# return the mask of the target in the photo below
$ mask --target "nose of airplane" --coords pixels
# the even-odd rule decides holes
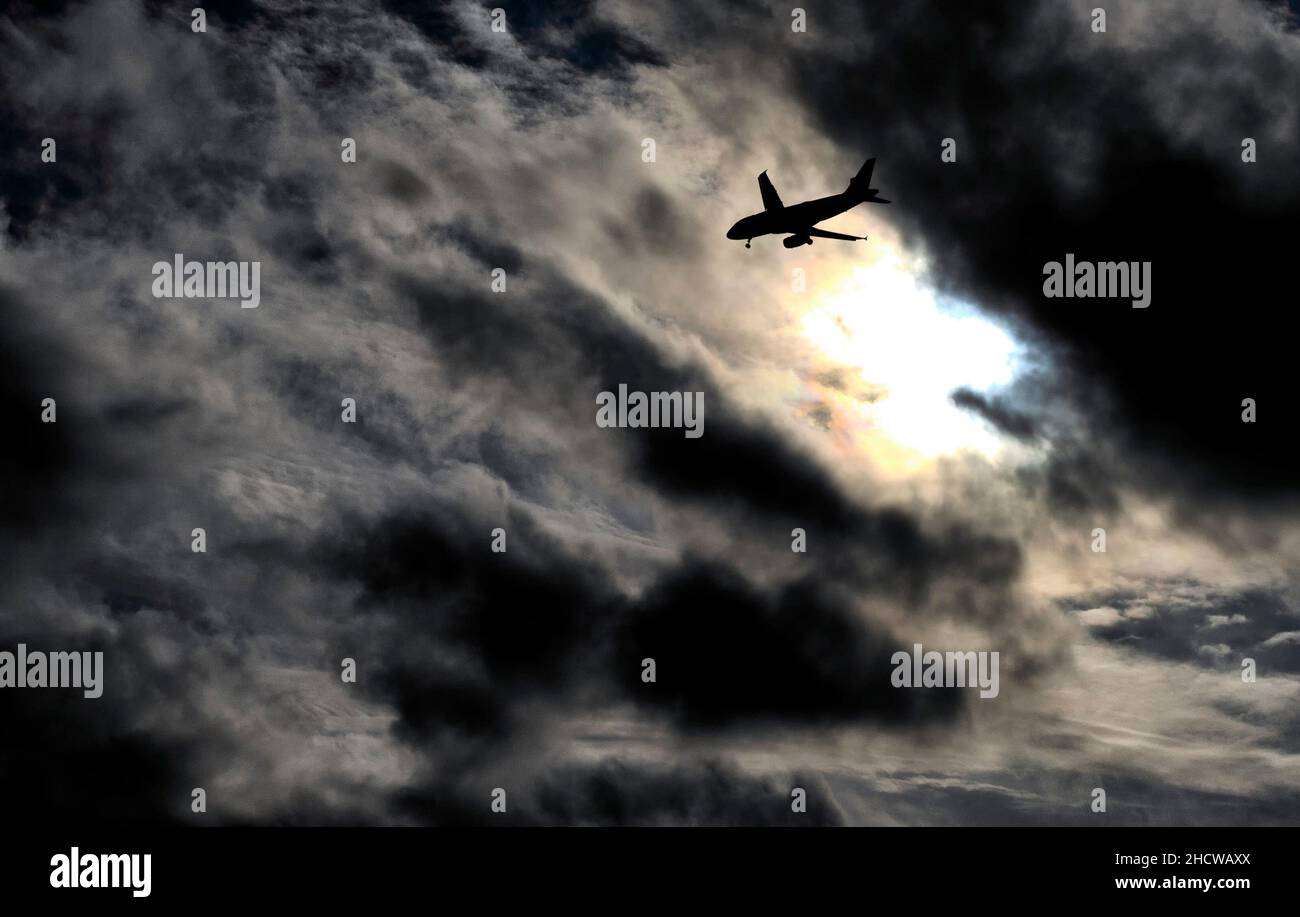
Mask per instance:
[[[740,231],[740,227],[743,220],[737,222],[728,230],[726,235],[728,239],[733,239],[733,240],[742,238]]]

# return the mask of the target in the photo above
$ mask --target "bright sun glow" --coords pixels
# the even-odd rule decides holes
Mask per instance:
[[[803,317],[803,332],[833,364],[858,370],[863,385],[888,390],[872,403],[847,398],[837,401],[837,415],[869,441],[883,437],[925,458],[970,448],[991,456],[999,450],[1000,439],[978,418],[952,404],[950,394],[962,385],[980,391],[1012,381],[1020,354],[1016,342],[1005,330],[969,309],[947,301],[942,309],[935,292],[921,283],[902,259],[886,257],[877,263],[855,269],[837,290],[821,298],[817,307]]]

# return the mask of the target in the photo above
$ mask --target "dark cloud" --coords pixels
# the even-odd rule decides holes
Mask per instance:
[[[167,740],[155,734],[122,728],[126,717],[109,703],[83,699],[79,693],[65,695],[34,689],[30,691],[6,690],[0,693],[0,709],[8,734],[4,752],[0,752],[0,778],[8,789],[4,794],[6,810],[14,818],[38,825],[51,818],[119,824],[179,822],[188,805],[193,769],[193,749],[185,742]],[[108,671],[106,677],[122,676],[121,671]]]
[[[1083,513],[1115,513],[1122,504],[1116,490],[1117,478],[1115,457],[1103,451],[1100,443],[1081,443],[1074,431],[1063,432],[1047,418],[1022,411],[1012,405],[1018,395],[1026,395],[1039,411],[1045,410],[1030,382],[1013,387],[1010,397],[987,396],[963,387],[953,392],[951,397],[954,404],[975,414],[1005,435],[1029,443],[1044,443],[1046,455],[1042,461],[1028,463],[1017,469],[1017,480],[1033,498],[1042,500],[1053,513],[1066,518],[1076,518]]]
[[[358,660],[358,691],[396,711],[395,735],[427,758],[427,768],[390,798],[391,818],[431,824],[489,824],[488,789],[506,785],[512,797],[506,823],[780,823],[789,804],[763,781],[734,779],[719,770],[643,769],[628,762],[610,762],[589,773],[570,766],[540,777],[519,756],[559,710],[595,709],[617,696],[687,728],[773,724],[799,729],[834,720],[872,719],[904,725],[952,715],[959,703],[957,695],[895,691],[888,684],[890,640],[808,582],[772,595],[720,568],[673,573],[635,600],[612,590],[598,567],[566,550],[522,514],[500,520],[509,533],[505,554],[487,552],[489,521],[470,518],[451,506],[346,527],[347,535],[320,548],[319,570],[357,582],[356,617],[344,624],[320,665],[347,655]],[[301,809],[282,816],[296,822],[335,817],[303,800]],[[661,672],[655,685],[641,683],[641,658],[655,655]],[[748,805],[759,794],[765,805]]]
[[[1091,33],[1089,9],[1079,4],[913,4],[904,11],[869,3],[816,10],[816,31],[846,37],[787,59],[792,87],[849,159],[878,154],[877,176],[898,204],[890,216],[933,257],[939,282],[961,296],[1014,317],[1053,348],[1081,388],[1104,391],[1110,410],[1088,413],[1089,435],[1116,441],[1148,470],[1132,478],[1144,487],[1189,489],[1202,497],[1296,498],[1297,487],[1286,444],[1300,416],[1289,395],[1290,317],[1282,303],[1292,284],[1290,225],[1300,210],[1300,180],[1291,165],[1300,151],[1294,100],[1300,96],[1300,51],[1261,4],[1108,4],[1108,32]],[[1044,264],[1070,252],[1079,260],[1151,261],[1153,299],[1145,311],[1118,300],[1046,299],[1042,291]],[[1240,145],[1246,136],[1259,141],[1259,162],[1243,164]],[[1262,422],[1242,424],[1241,400],[1256,398]],[[958,162],[940,162],[940,140],[957,140]]]
[[[712,761],[665,767],[638,766],[622,762],[607,762],[585,771],[571,769],[547,775],[536,791],[539,819],[546,823],[600,825],[651,826],[655,825],[754,826],[821,826],[842,824],[843,819],[821,778],[814,775],[793,775],[783,784],[773,779],[749,777]],[[792,790],[797,787],[805,791],[806,812],[794,812]]]
[[[67,482],[83,469],[87,456],[67,426],[42,422],[42,399],[54,397],[57,411],[61,397],[65,420],[74,409],[64,395],[62,383],[63,371],[53,368],[69,358],[63,347],[34,331],[23,320],[27,315],[18,293],[0,286],[0,304],[15,321],[13,326],[0,340],[0,382],[6,401],[21,412],[14,422],[17,428],[12,442],[0,452],[0,471],[8,489],[0,516],[6,534],[22,530],[67,509],[64,495]]]
[[[967,388],[962,388],[952,392],[952,400],[955,405],[972,411],[1002,432],[1019,439],[1029,440],[1037,437],[1037,428],[1031,417],[1012,408],[1000,399],[987,397]]]
[[[1221,594],[1216,592],[1201,596],[1182,594],[1176,589],[1153,598],[1133,593],[1105,594],[1071,601],[1073,611],[1093,607],[1112,607],[1121,613],[1120,620],[1090,627],[1096,638],[1127,647],[1137,652],[1211,668],[1240,670],[1243,658],[1255,658],[1259,672],[1300,672],[1300,612],[1293,608],[1284,594],[1256,589]],[[1182,583],[1184,590],[1195,588],[1193,583]]]
[[[813,578],[765,595],[727,570],[688,567],[652,587],[630,610],[618,636],[619,671],[629,694],[646,706],[664,710],[690,728],[705,728],[768,720],[803,726],[868,717],[885,722],[913,723],[952,715],[962,704],[957,691],[917,692],[896,689],[890,684],[891,656],[904,642],[859,617],[848,604]],[[641,683],[641,660],[654,658],[657,680],[652,684]]]
[[[773,415],[748,408],[695,328],[675,325],[645,285],[622,301],[591,262],[611,254],[653,272],[700,271],[700,190],[601,168],[612,144],[578,119],[593,105],[625,105],[638,72],[702,59],[724,85],[738,73],[794,94],[852,163],[871,153],[907,241],[930,252],[942,286],[1006,317],[1060,369],[1000,394],[956,391],[952,400],[1046,455],[1016,480],[1058,514],[1119,509],[1118,481],[1270,497],[1287,492],[1280,299],[1296,193],[1285,90],[1297,88],[1282,47],[1256,34],[1248,61],[1193,15],[1135,56],[1117,43],[1125,15],[1100,39],[1060,6],[932,6],[815,10],[807,49],[777,11],[707,4],[673,11],[642,37],[601,3],[505,4],[511,31],[494,50],[488,6],[391,3],[359,11],[211,4],[209,36],[194,42],[186,13],[163,5],[5,6],[1,41],[0,174],[14,280],[1,286],[0,377],[20,435],[0,460],[8,491],[0,517],[7,562],[0,649],[17,642],[105,650],[108,686],[102,700],[5,690],[0,802],[17,815],[158,821],[187,817],[190,787],[235,788],[213,798],[214,822],[286,824],[835,824],[871,820],[870,797],[851,805],[814,769],[746,768],[704,746],[794,736],[816,747],[839,729],[863,729],[900,743],[973,721],[968,692],[893,690],[889,657],[931,628],[978,634],[1014,661],[1017,692],[1063,666],[1070,648],[1020,593],[1025,550],[1013,528],[842,477]],[[1253,591],[1093,629],[1097,638],[1162,659],[1214,664],[1202,649],[1223,644],[1281,672],[1297,672],[1294,618],[1283,596]],[[147,297],[150,260],[202,250],[202,257],[264,259],[262,309],[170,308]],[[1041,263],[1064,254],[1154,261],[1153,307],[1041,300]],[[989,787],[932,789],[895,809],[918,821],[1066,820],[1073,784],[1044,782],[1038,806]],[[704,438],[673,429],[594,432],[595,394],[619,387],[704,392]],[[663,740],[615,744],[597,761],[570,744],[563,726],[599,715]],[[802,377],[867,403],[888,395],[832,367]],[[356,169],[340,171],[338,137],[364,137]],[[1261,138],[1260,164],[1240,166],[1237,131]],[[487,807],[493,786],[510,790],[510,812],[497,822]],[[960,166],[939,164],[938,137],[959,139]],[[1260,398],[1261,424],[1238,422],[1242,395]],[[1259,805],[1223,800],[1223,812],[1267,821]],[[59,138],[58,167],[39,163],[39,138]],[[191,526],[208,527],[209,555],[188,551]],[[499,118],[510,139],[488,145],[476,131]],[[1187,64],[1198,106],[1166,75]],[[1230,24],[1263,23],[1255,8],[1234,4]],[[790,812],[790,787],[809,790],[808,815]],[[38,422],[44,396],[59,399],[59,423]],[[359,398],[358,423],[340,424],[343,396]],[[792,528],[806,529],[809,552],[789,552]],[[337,679],[343,657],[358,662],[355,685]],[[501,147],[527,142],[527,157],[493,159]],[[507,270],[510,296],[489,288],[496,267]],[[709,80],[684,88],[703,112]],[[833,428],[831,405],[813,404],[809,415]],[[496,526],[507,530],[507,553],[489,550]],[[690,36],[689,54],[652,36]],[[643,658],[656,659],[657,682],[641,681]]]
[[[325,547],[324,564],[361,584],[359,629],[391,638],[386,648],[354,633],[356,645],[372,647],[360,664],[378,672],[365,680],[391,699],[402,716],[402,727],[417,737],[450,729],[463,730],[468,738],[493,735],[506,727],[515,701],[525,702],[534,691],[560,691],[590,670],[579,654],[596,648],[613,600],[598,571],[568,554],[522,515],[496,521],[508,531],[505,553],[488,551],[493,525],[462,515],[449,506],[435,513],[383,519],[363,526],[349,526],[347,537]]]
[[[462,747],[504,742],[522,728],[521,715],[540,703],[577,702],[615,692],[688,728],[783,724],[789,727],[867,720],[904,726],[952,716],[960,705],[959,693],[898,691],[890,685],[890,656],[906,642],[857,613],[833,585],[810,578],[784,586],[759,587],[724,567],[687,564],[667,571],[638,598],[613,591],[598,568],[565,550],[524,514],[499,521],[507,532],[507,551],[489,552],[491,521],[469,518],[450,506],[353,525],[320,550],[321,567],[360,584],[356,620],[341,633],[333,656],[357,656],[367,675],[360,688],[390,703],[400,714],[399,733],[412,742],[431,746],[454,734]],[[655,657],[659,672],[656,684],[641,682],[643,658]]]
[[[112,626],[102,619],[92,630],[74,630],[70,623],[25,615],[8,618],[0,628],[0,647],[13,654],[22,642],[29,652],[103,652],[99,697],[91,699],[75,688],[8,688],[0,692],[0,711],[8,737],[0,754],[0,780],[6,812],[35,824],[54,818],[81,823],[181,823],[190,813],[190,791],[219,773],[221,756],[232,752],[226,733],[214,724],[208,729],[192,729],[196,722],[208,723],[192,696],[177,696],[176,686],[191,678],[205,680],[205,670],[219,657],[218,667],[235,674],[243,668],[236,652],[202,650],[205,634],[165,614],[133,619],[121,616]],[[154,711],[153,717],[141,717],[143,711]],[[119,600],[105,597],[110,606]]]
[[[478,781],[436,791],[426,787],[405,789],[393,803],[396,817],[420,824],[463,825],[694,826],[822,826],[843,824],[843,816],[823,778],[813,774],[794,774],[784,779],[751,776],[721,761],[701,758],[670,765],[608,760],[591,765],[566,765],[549,769],[529,781],[506,787],[507,811],[493,814],[490,809],[492,784]],[[792,808],[794,788],[804,789],[806,811],[796,813]]]

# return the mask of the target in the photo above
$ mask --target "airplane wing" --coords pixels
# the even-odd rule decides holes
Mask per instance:
[[[783,208],[783,204],[774,186],[765,171],[757,177],[765,210],[778,210]]]
[[[815,228],[810,228],[804,231],[805,235],[821,238],[849,241],[866,240],[866,236],[860,237],[832,232]]]

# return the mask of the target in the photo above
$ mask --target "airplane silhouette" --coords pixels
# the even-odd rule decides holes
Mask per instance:
[[[765,211],[742,218],[727,231],[727,238],[735,240],[746,239],[746,248],[751,247],[752,238],[767,234],[792,233],[782,243],[788,249],[811,243],[813,237],[851,241],[866,240],[866,236],[858,237],[814,228],[815,224],[847,211],[864,202],[886,204],[890,202],[878,196],[878,189],[869,187],[876,159],[874,157],[867,160],[843,193],[785,207],[765,171],[757,177]]]

